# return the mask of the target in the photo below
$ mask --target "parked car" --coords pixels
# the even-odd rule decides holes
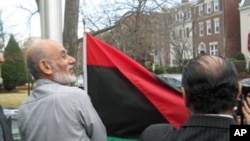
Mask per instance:
[[[250,78],[243,78],[245,79],[241,79],[240,82],[242,86],[249,86],[250,88]]]
[[[84,88],[84,82],[83,75],[79,75],[77,78],[76,85],[77,86],[81,88]]]
[[[247,78],[240,80],[241,86],[242,86],[241,91],[245,98],[246,97],[250,97],[250,93],[249,95],[250,91],[250,78]]]
[[[158,77],[165,81],[166,81],[170,84],[175,86],[179,88],[181,87],[182,74],[159,74]]]

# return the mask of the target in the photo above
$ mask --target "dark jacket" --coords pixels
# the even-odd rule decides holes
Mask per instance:
[[[13,141],[13,138],[11,130],[11,118],[8,118],[7,120],[6,116],[5,116],[2,108],[0,104],[0,124],[3,130],[3,137],[4,141]]]
[[[141,141],[229,141],[230,133],[230,125],[234,125],[237,124],[235,120],[233,118],[220,116],[204,115],[192,115],[187,121],[187,122],[178,129],[175,128],[169,124],[158,124],[152,125],[145,129],[141,135],[140,140]]]

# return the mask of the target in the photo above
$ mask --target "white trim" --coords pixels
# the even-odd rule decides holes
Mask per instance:
[[[88,77],[87,72],[87,47],[86,49],[87,45],[86,32],[84,32],[83,39],[83,66],[84,80],[84,89],[86,92],[87,94],[88,92],[88,84],[87,86],[88,82],[88,78],[87,75]]]
[[[207,35],[211,35],[212,33],[212,29],[211,20],[207,20],[206,23],[206,29]],[[210,33],[209,31],[210,29]]]

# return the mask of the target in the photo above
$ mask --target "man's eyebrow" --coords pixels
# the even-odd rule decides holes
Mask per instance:
[[[63,54],[67,54],[67,50],[61,50],[60,53]]]

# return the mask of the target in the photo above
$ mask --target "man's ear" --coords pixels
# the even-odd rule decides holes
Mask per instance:
[[[240,96],[242,92],[242,86],[240,82],[238,82],[238,93],[236,97],[238,99]]]
[[[46,60],[40,60],[39,63],[39,67],[44,74],[49,75],[53,73],[51,72],[53,72],[51,67],[50,64],[48,64]]]
[[[186,94],[185,89],[182,85],[181,89],[182,93],[182,96],[184,100],[185,105],[187,106],[186,98]]]

